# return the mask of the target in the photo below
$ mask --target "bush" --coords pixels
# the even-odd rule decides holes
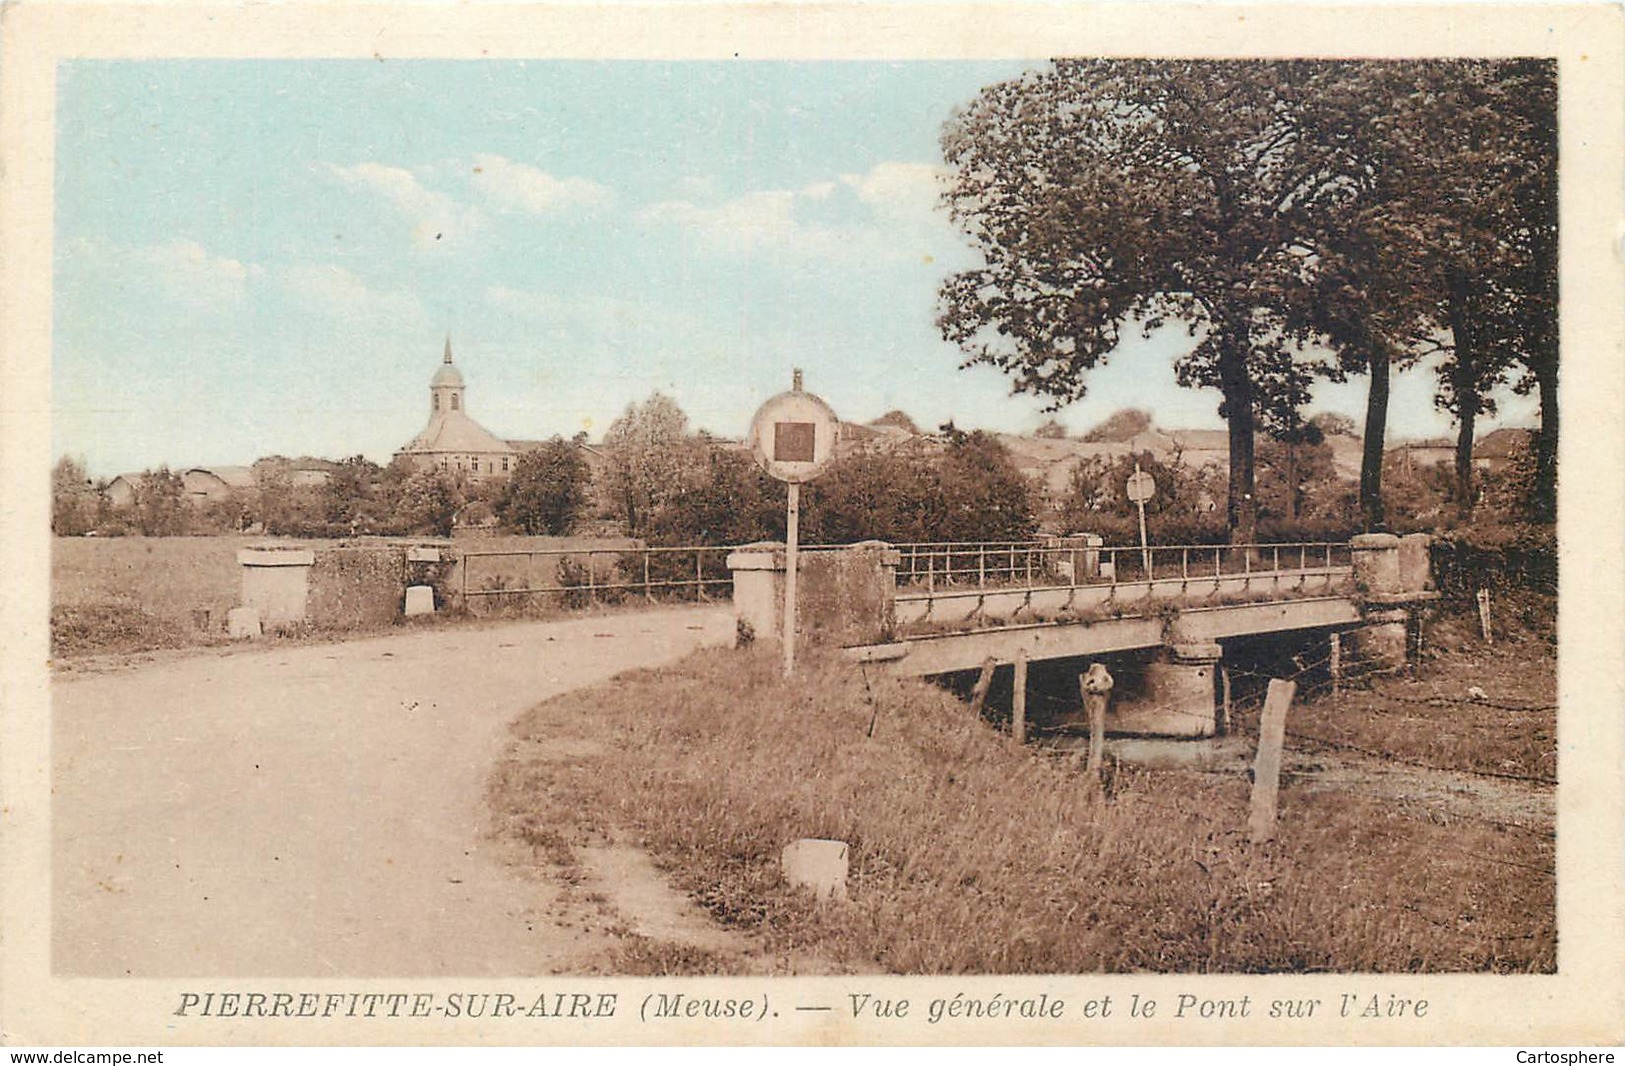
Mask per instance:
[[[896,542],[1021,540],[1033,536],[1038,526],[1035,492],[1002,444],[989,433],[949,431],[947,447],[937,451],[914,450],[891,453],[860,453],[839,460],[804,493],[803,539],[810,543],[849,543],[874,539]]]
[[[404,552],[401,548],[342,547],[318,550],[309,577],[308,600],[312,624],[317,627],[343,629],[393,623],[401,616],[406,580]]]
[[[1435,538],[1431,548],[1433,574],[1438,589],[1448,596],[1471,596],[1480,588],[1503,589],[1523,589],[1555,595],[1558,588],[1558,544],[1555,526],[1527,524],[1502,525],[1486,524],[1450,531]]]

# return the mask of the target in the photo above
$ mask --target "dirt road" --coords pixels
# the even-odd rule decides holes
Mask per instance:
[[[540,699],[638,667],[670,661],[701,645],[731,642],[735,623],[728,608],[688,608],[476,629],[443,629],[341,643],[200,656],[110,673],[58,677],[53,686],[53,967],[60,974],[104,976],[525,976],[556,972],[595,933],[549,920],[558,887],[516,863],[484,836],[484,789],[508,723]]]

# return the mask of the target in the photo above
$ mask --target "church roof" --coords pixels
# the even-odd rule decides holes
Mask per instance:
[[[512,454],[516,451],[509,443],[496,437],[459,410],[438,412],[431,419],[426,429],[401,449],[401,453],[495,453]]]

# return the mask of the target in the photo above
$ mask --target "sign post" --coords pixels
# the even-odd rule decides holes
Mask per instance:
[[[1151,581],[1153,576],[1150,551],[1149,551],[1145,511],[1145,503],[1155,495],[1155,483],[1151,475],[1142,472],[1137,459],[1134,472],[1127,480],[1126,491],[1129,499],[1137,505],[1138,509],[1140,534],[1142,547],[1142,558],[1147,582]]]
[[[781,626],[784,675],[788,677],[793,673],[795,654],[798,590],[799,493],[800,483],[792,482],[787,485],[786,565],[784,589],[784,612]]]
[[[772,397],[759,408],[752,420],[748,438],[758,463],[770,476],[787,483],[786,565],[784,591],[784,612],[781,632],[786,677],[793,672],[795,656],[799,541],[799,485],[816,477],[832,461],[840,422],[831,408],[820,398],[803,390],[801,370],[794,370],[791,390]]]

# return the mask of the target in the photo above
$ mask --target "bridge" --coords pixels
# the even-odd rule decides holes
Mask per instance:
[[[1204,736],[1219,730],[1227,643],[1274,634],[1295,634],[1327,641],[1329,661],[1340,663],[1346,634],[1354,656],[1389,666],[1406,662],[1419,608],[1432,597],[1427,535],[1364,534],[1349,541],[1135,547],[1105,546],[1098,535],[1083,534],[1031,541],[814,546],[800,554],[797,632],[809,643],[834,647],[865,668],[905,676],[938,676],[979,669],[987,680],[1000,665],[1056,664],[1059,670],[1107,659],[1131,684],[1114,690],[1119,731]],[[630,543],[603,548],[465,550],[448,554],[442,544],[317,551],[279,547],[243,549],[243,601],[253,613],[252,624],[339,623],[369,611],[388,621],[400,610],[431,609],[435,574],[464,608],[481,614],[540,596],[563,605],[732,597],[740,639],[779,641],[787,571],[784,545],[651,547]],[[344,555],[388,554],[388,565],[359,567]]]
[[[1040,541],[887,545],[882,543],[812,549],[802,556],[799,631],[812,641],[838,645],[853,661],[899,676],[935,676],[1008,664],[1079,661],[1149,652],[1138,713],[1125,700],[1120,731],[1205,736],[1216,730],[1215,709],[1226,641],[1272,634],[1324,636],[1339,659],[1343,635],[1350,635],[1350,653],[1389,664],[1406,661],[1417,608],[1431,599],[1427,537],[1368,534],[1343,542],[1108,547],[1090,535]],[[777,544],[742,547],[729,556],[737,614],[751,633],[777,639],[784,555]]]

